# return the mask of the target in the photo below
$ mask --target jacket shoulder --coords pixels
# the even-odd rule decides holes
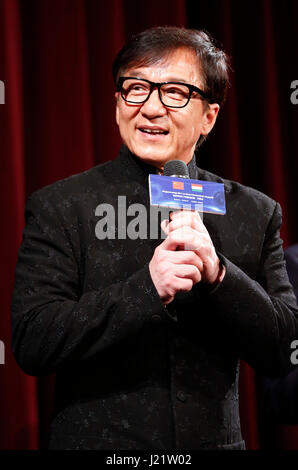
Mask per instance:
[[[29,196],[28,201],[50,201],[54,203],[60,203],[67,200],[79,200],[81,198],[98,192],[105,179],[106,174],[111,172],[113,167],[114,161],[107,161],[91,168],[83,172],[78,173],[45,186],[35,191]]]
[[[277,206],[280,208],[279,204],[276,201],[257,189],[247,186],[235,181],[223,178],[217,175],[212,173],[205,170],[200,169],[200,179],[208,181],[213,181],[224,184],[225,191],[225,195],[228,202],[232,204],[234,201],[238,205],[244,204],[243,205],[246,209],[248,205],[252,209],[261,210],[270,217]]]

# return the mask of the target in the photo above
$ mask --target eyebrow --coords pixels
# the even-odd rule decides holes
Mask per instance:
[[[168,78],[167,78],[166,82],[177,82],[189,84],[189,82],[182,78],[179,78],[172,76]],[[137,69],[129,72],[130,74],[130,76],[135,76],[141,78],[147,79],[145,75],[140,71],[137,70]]]

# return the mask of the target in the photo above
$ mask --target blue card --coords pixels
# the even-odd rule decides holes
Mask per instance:
[[[150,201],[151,205],[176,209],[186,209],[195,210],[208,213],[224,215],[226,213],[225,202],[224,184],[220,183],[190,179],[149,174],[149,187]]]

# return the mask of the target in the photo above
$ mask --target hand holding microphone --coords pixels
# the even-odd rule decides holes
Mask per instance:
[[[213,284],[222,280],[225,273],[224,269],[221,265],[209,234],[198,213],[194,211],[186,211],[182,210],[172,213],[170,222],[165,220],[162,223],[162,228],[167,235],[166,239],[156,248],[153,256],[149,264],[150,273],[154,284],[164,304],[169,304],[174,298],[176,293],[180,291],[187,291],[191,290],[194,284],[202,281],[206,283]],[[178,175],[176,167],[174,175]]]

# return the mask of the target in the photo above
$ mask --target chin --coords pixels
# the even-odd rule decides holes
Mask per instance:
[[[173,158],[165,156],[165,152],[159,151],[157,151],[154,147],[152,148],[148,148],[150,149],[144,151],[144,149],[136,149],[132,150],[133,153],[141,159],[147,163],[157,167],[159,167],[163,166],[165,162]]]
[[[150,153],[150,155],[140,153],[142,154],[136,155],[145,162],[149,164],[158,168],[162,168],[167,160],[165,160],[164,155],[162,156],[152,155],[152,153]]]

